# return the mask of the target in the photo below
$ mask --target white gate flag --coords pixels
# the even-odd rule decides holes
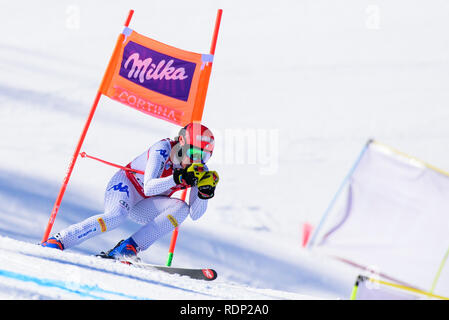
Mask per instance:
[[[417,159],[404,154],[376,141],[369,141],[326,212],[320,225],[316,228],[308,247],[320,252],[328,254],[356,266],[373,270],[383,278],[431,292],[435,291],[441,294],[449,294],[449,265],[445,266],[449,245],[449,174]]]

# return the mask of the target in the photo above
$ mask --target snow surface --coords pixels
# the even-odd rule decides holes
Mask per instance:
[[[398,0],[348,1],[315,0],[291,1],[150,1],[0,1],[0,155],[0,297],[11,299],[302,299],[347,299],[359,271],[301,249],[301,224],[306,221],[316,224],[367,139],[374,138],[443,168],[449,168],[448,135],[449,41],[447,37],[449,3],[443,0],[423,1]],[[205,215],[198,221],[187,220],[181,227],[172,266],[215,268],[220,276],[213,282],[196,281],[162,273],[131,269],[126,266],[100,261],[90,255],[109,249],[139,227],[131,222],[63,253],[35,246],[41,239],[60,186],[127,11],[136,10],[130,27],[152,38],[187,50],[208,53],[217,8],[225,9],[203,119],[216,135],[217,147],[209,166],[220,173],[221,181]],[[102,97],[83,147],[84,151],[116,163],[126,164],[150,144],[162,138],[175,136],[178,128]],[[116,169],[86,159],[79,159],[57,217],[53,232],[102,211],[104,187]],[[141,255],[146,263],[165,264],[170,239],[168,235]],[[251,141],[232,142],[232,136],[239,132]]]

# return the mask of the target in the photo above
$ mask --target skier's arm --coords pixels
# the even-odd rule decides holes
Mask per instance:
[[[192,219],[192,220],[196,220],[200,218],[205,212],[207,208],[207,204],[208,200],[204,200],[199,198],[198,195],[198,189],[196,186],[192,186],[190,190],[189,204],[190,210],[190,215]],[[208,169],[207,165],[204,165],[204,170],[208,171]]]
[[[208,200],[204,200],[199,198],[198,195],[198,191],[197,187],[192,187],[190,191],[189,203],[190,209],[190,215],[192,219],[192,220],[196,220],[200,218],[205,212],[207,208],[207,204]]]
[[[148,159],[145,171],[144,180],[144,192],[146,196],[151,196],[160,194],[168,190],[176,185],[174,181],[172,176],[165,177],[163,178],[159,178],[163,171],[166,160],[170,153],[170,146],[168,142],[163,142],[155,144],[151,147],[149,152]]]

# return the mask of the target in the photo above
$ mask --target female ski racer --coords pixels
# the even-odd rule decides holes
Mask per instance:
[[[181,129],[174,141],[168,138],[157,142],[151,146],[127,165],[128,170],[121,169],[112,177],[106,188],[103,213],[91,217],[79,223],[67,227],[41,244],[42,246],[64,250],[75,246],[89,239],[116,228],[129,218],[143,226],[127,239],[121,241],[112,249],[99,255],[106,258],[138,260],[137,253],[147,249],[156,241],[182,223],[189,215],[194,220],[199,219],[206,211],[208,199],[213,197],[219,178],[215,171],[209,171],[205,164],[210,158],[213,152],[214,144],[214,137],[211,131],[205,126],[199,123],[191,123]],[[170,197],[174,192],[187,188],[191,188],[188,205],[185,201]],[[130,170],[143,171],[143,175]]]

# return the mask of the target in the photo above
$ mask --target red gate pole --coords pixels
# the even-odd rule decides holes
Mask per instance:
[[[220,26],[221,22],[221,19],[223,11],[222,9],[218,9],[216,19],[214,31],[210,50],[210,54],[214,55]],[[179,228],[180,227],[176,227],[173,232],[169,249],[169,251],[166,265],[171,266],[172,261],[176,244]],[[181,195],[181,199],[185,201],[187,192],[187,190],[183,190],[182,194]]]
[[[218,34],[221,22],[221,19],[223,11],[222,9],[218,9],[216,19],[215,27],[213,36],[210,50],[210,54],[214,55],[215,54],[215,50],[218,37]]]
[[[64,179],[50,216],[50,218],[43,236],[42,242],[46,242],[50,233],[56,218],[63,197],[76,162],[78,156],[95,112],[101,96],[102,94],[101,90],[105,77],[103,77],[103,80],[97,93],[85,124],[74,153],[71,159],[66,175]],[[120,37],[116,44],[113,54],[106,70],[105,75],[106,75],[109,69],[112,60],[118,48],[119,42],[122,37]],[[130,9],[124,26],[128,27],[134,11]]]

